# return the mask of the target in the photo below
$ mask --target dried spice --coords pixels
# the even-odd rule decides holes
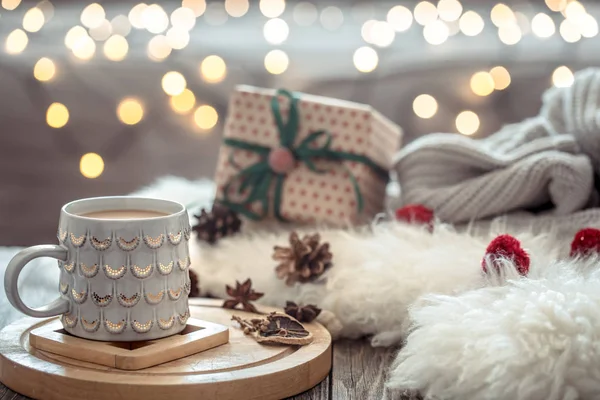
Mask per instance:
[[[279,261],[279,265],[275,268],[278,279],[285,279],[288,286],[292,286],[297,282],[304,283],[314,280],[321,276],[332,264],[332,254],[329,250],[329,243],[320,243],[320,236],[318,233],[311,235],[305,235],[301,240],[296,232],[292,232],[289,239],[290,247],[274,246],[273,260]]]
[[[312,334],[304,328],[304,327],[298,320],[288,315],[274,312],[263,318],[259,318],[246,320],[234,315],[231,318],[239,323],[245,334],[252,335],[257,342],[269,344],[304,345],[310,344],[313,340]]]
[[[189,273],[191,289],[189,295],[189,297],[200,297],[199,284],[199,280],[198,276],[193,270],[189,269]]]
[[[285,313],[293,317],[297,320],[301,322],[311,322],[321,313],[321,309],[320,309],[314,305],[310,305],[300,306],[293,302],[287,301],[284,309]]]
[[[236,287],[234,288],[226,284],[226,292],[232,299],[225,300],[222,307],[226,308],[233,309],[239,304],[241,304],[244,311],[255,313],[259,313],[255,307],[251,302],[259,299],[263,297],[264,293],[257,292],[252,289],[252,283],[251,279],[248,279],[241,284],[236,280]]]
[[[200,215],[193,215],[198,221],[192,228],[197,234],[198,239],[205,241],[211,244],[215,243],[221,238],[232,235],[239,232],[241,227],[241,220],[235,212],[221,205],[215,204],[210,212],[208,212],[203,208],[201,211]]]

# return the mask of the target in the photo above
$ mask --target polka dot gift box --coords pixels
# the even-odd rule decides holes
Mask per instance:
[[[272,219],[300,222],[321,222],[338,225],[365,222],[383,209],[386,185],[394,154],[400,146],[402,132],[400,128],[367,105],[283,90],[271,90],[239,85],[231,98],[216,174],[217,191],[216,201],[253,220]]]

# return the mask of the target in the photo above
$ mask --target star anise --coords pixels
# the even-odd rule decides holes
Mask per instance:
[[[241,284],[236,280],[236,287],[234,288],[226,284],[226,292],[232,299],[225,300],[222,307],[226,308],[233,309],[239,304],[241,304],[244,311],[258,313],[258,312],[254,305],[249,302],[262,298],[265,293],[256,292],[252,287],[252,283],[251,279],[248,279]]]
[[[329,243],[320,243],[320,236],[318,233],[311,235],[305,235],[301,240],[296,232],[292,232],[289,237],[290,247],[275,246],[272,258],[280,263],[276,268],[276,274],[279,279],[286,279],[287,286],[292,286],[296,282],[304,283],[316,279],[324,273],[326,269],[332,265],[332,254],[329,250]]]
[[[285,313],[293,317],[299,321],[308,323],[312,321],[321,313],[321,309],[320,309],[314,305],[308,304],[310,305],[300,306],[295,303],[290,301],[286,301],[286,305],[284,309]]]
[[[234,315],[231,319],[238,322],[242,328],[245,334],[253,336],[257,342],[262,343],[300,345],[305,345],[311,343],[313,339],[312,334],[304,328],[300,322],[290,316],[274,312],[270,314],[265,318],[259,318],[246,320]]]

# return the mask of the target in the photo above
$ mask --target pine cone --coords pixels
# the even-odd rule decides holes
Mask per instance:
[[[273,259],[280,262],[276,269],[277,276],[280,280],[285,278],[287,286],[292,286],[297,282],[305,283],[316,279],[324,273],[332,264],[332,254],[329,250],[329,243],[320,243],[320,236],[318,233],[311,235],[305,235],[301,240],[296,232],[292,232],[289,239],[290,243],[290,247],[275,246],[274,249]]]
[[[241,221],[235,212],[221,205],[215,204],[210,212],[208,212],[203,208],[200,215],[193,215],[198,219],[198,223],[191,228],[196,232],[199,239],[207,242],[213,244],[223,237],[231,235],[240,231]]]
[[[295,318],[300,322],[311,322],[323,311],[314,305],[298,306],[295,302],[287,301],[284,309],[285,313]]]

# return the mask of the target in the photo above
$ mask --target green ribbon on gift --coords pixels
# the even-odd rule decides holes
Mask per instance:
[[[223,190],[223,198],[220,203],[236,212],[254,220],[260,220],[267,215],[269,208],[269,193],[274,181],[273,211],[276,218],[281,221],[287,221],[281,214],[281,206],[283,185],[287,175],[273,171],[269,165],[268,158],[272,148],[237,139],[225,138],[224,144],[235,149],[245,150],[257,154],[262,158],[258,162],[240,170],[225,186]],[[290,150],[296,161],[305,164],[310,171],[319,174],[325,174],[328,170],[318,169],[313,160],[318,159],[338,162],[351,161],[358,162],[368,166],[377,174],[387,180],[389,177],[388,172],[379,166],[366,156],[346,152],[331,150],[332,135],[323,129],[311,133],[302,140],[298,146],[294,147],[299,126],[298,96],[281,88],[271,100],[271,108],[279,132],[280,146]],[[356,197],[358,211],[362,212],[364,205],[363,197],[356,178],[346,166],[342,164],[352,183]],[[229,199],[229,188],[238,181],[237,194],[241,196],[245,190],[249,188],[249,195],[241,202],[234,202]],[[287,97],[290,101],[290,106],[287,122],[283,122],[278,99],[279,95]],[[262,213],[256,213],[249,208],[256,202],[260,202]],[[324,144],[318,147],[317,143],[321,138],[325,138]],[[236,166],[232,153],[230,160],[232,165]]]

